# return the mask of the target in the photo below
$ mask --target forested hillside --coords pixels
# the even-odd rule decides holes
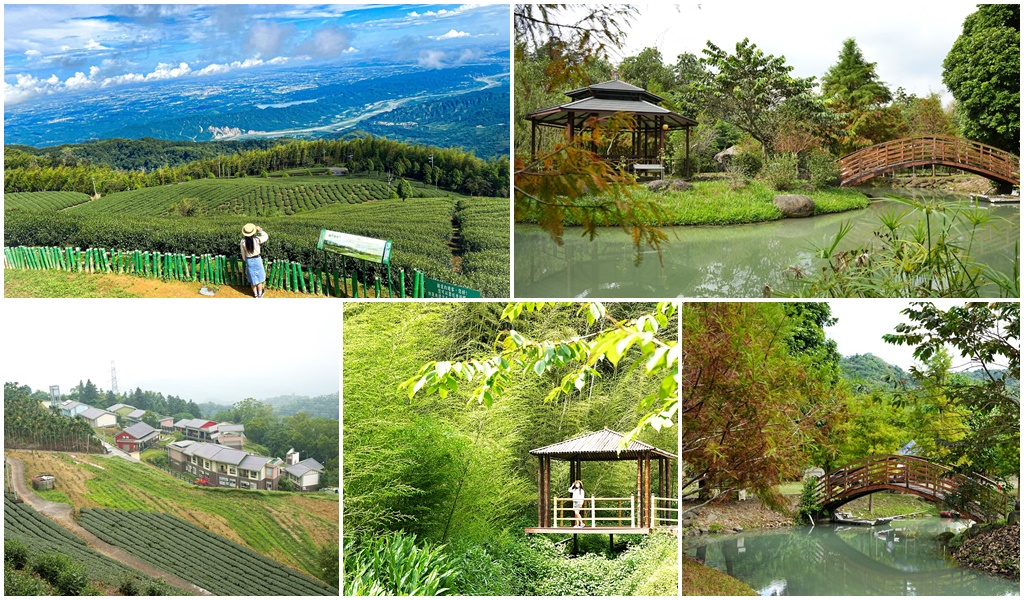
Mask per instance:
[[[497,334],[513,325],[499,320],[503,303],[366,305],[346,305],[344,320],[344,477],[347,593],[366,593],[379,583],[390,593],[410,593],[365,562],[376,552],[393,550],[412,562],[416,556],[434,557],[418,576],[432,575],[452,594],[547,595],[674,594],[677,568],[675,538],[655,534],[630,541],[626,553],[569,560],[543,536],[524,537],[523,527],[537,525],[537,462],[529,450],[606,428],[622,432],[630,431],[640,419],[639,401],[656,390],[660,380],[646,377],[643,370],[618,369],[606,361],[597,364],[600,376],[587,380],[580,390],[546,403],[545,398],[569,370],[562,368],[538,376],[532,371],[514,376],[506,391],[489,408],[470,400],[472,385],[437,396],[409,396],[397,388],[429,360],[450,361],[494,355]],[[521,315],[513,327],[527,339],[563,339],[597,332],[574,306]],[[588,462],[581,473],[588,496],[628,496],[636,492],[636,462]],[[656,433],[648,429],[640,439],[670,452],[677,452],[677,428],[667,427]],[[552,489],[563,498],[569,485],[567,463],[552,461]],[[651,310],[650,304],[609,305],[614,317],[635,316]],[[584,551],[603,552],[608,542],[601,536],[580,536]],[[440,577],[450,566],[455,573]],[[676,335],[672,326],[663,335]]]

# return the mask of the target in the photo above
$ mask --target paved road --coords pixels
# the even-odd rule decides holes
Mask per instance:
[[[34,509],[50,518],[75,535],[84,540],[99,553],[148,575],[155,578],[162,578],[171,585],[203,595],[213,595],[208,591],[178,577],[156,568],[126,552],[101,540],[77,524],[72,517],[73,506],[67,504],[54,502],[42,499],[25,485],[24,464],[18,459],[8,456],[4,458],[11,467],[11,482],[21,498]]]

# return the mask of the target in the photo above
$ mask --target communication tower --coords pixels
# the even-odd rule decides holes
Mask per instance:
[[[114,395],[118,395],[118,387],[116,370],[115,365],[115,361],[111,360],[111,390]]]

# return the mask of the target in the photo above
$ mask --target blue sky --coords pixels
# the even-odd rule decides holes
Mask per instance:
[[[317,5],[85,5],[4,5],[4,96],[6,105],[25,103],[43,97],[182,78],[214,77],[245,70],[325,64],[393,62],[439,68],[467,63],[499,48],[509,48],[509,9],[507,4],[369,5],[343,4]]]

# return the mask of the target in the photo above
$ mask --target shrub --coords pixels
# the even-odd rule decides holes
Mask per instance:
[[[84,565],[75,561],[69,556],[54,552],[50,552],[38,556],[32,564],[32,570],[43,579],[54,586],[61,595],[81,595],[88,585],[88,579]]]
[[[798,513],[801,518],[813,518],[813,515],[821,511],[821,507],[817,500],[815,491],[816,491],[817,480],[813,477],[809,477],[804,480],[800,498],[798,505]]]
[[[149,596],[163,596],[176,595],[169,584],[168,584],[161,578],[159,579],[151,580],[146,586],[144,595]]]
[[[19,570],[24,569],[28,563],[29,555],[29,548],[21,540],[4,540],[4,559],[5,563],[9,563],[13,568]]]
[[[10,568],[9,564],[5,562],[4,577],[4,597],[29,596],[43,596],[50,595],[47,587],[42,580],[27,573],[20,573]]]
[[[138,579],[134,576],[127,573],[123,573],[118,581],[118,585],[117,589],[120,594],[124,596],[135,596],[140,595],[140,585]]]
[[[396,532],[384,536],[367,538],[357,548],[353,545],[346,546],[346,565],[359,576],[346,583],[346,588],[353,584],[368,589],[383,588],[388,595],[441,595],[448,591],[457,575],[443,545],[433,546],[427,544],[417,547],[415,534]]]
[[[760,151],[753,151],[741,148],[741,150],[730,158],[727,170],[739,173],[746,177],[753,177],[759,173],[762,169],[763,163]]]
[[[810,183],[816,188],[823,188],[834,184],[838,181],[840,174],[836,159],[827,151],[820,149],[815,149],[809,155],[806,162],[806,166]]]
[[[760,176],[775,190],[780,191],[784,191],[793,187],[797,180],[798,159],[794,153],[780,153],[769,159],[762,169]]]
[[[196,216],[202,214],[203,207],[201,201],[196,197],[186,197],[174,205],[172,212],[177,215],[187,217]]]

